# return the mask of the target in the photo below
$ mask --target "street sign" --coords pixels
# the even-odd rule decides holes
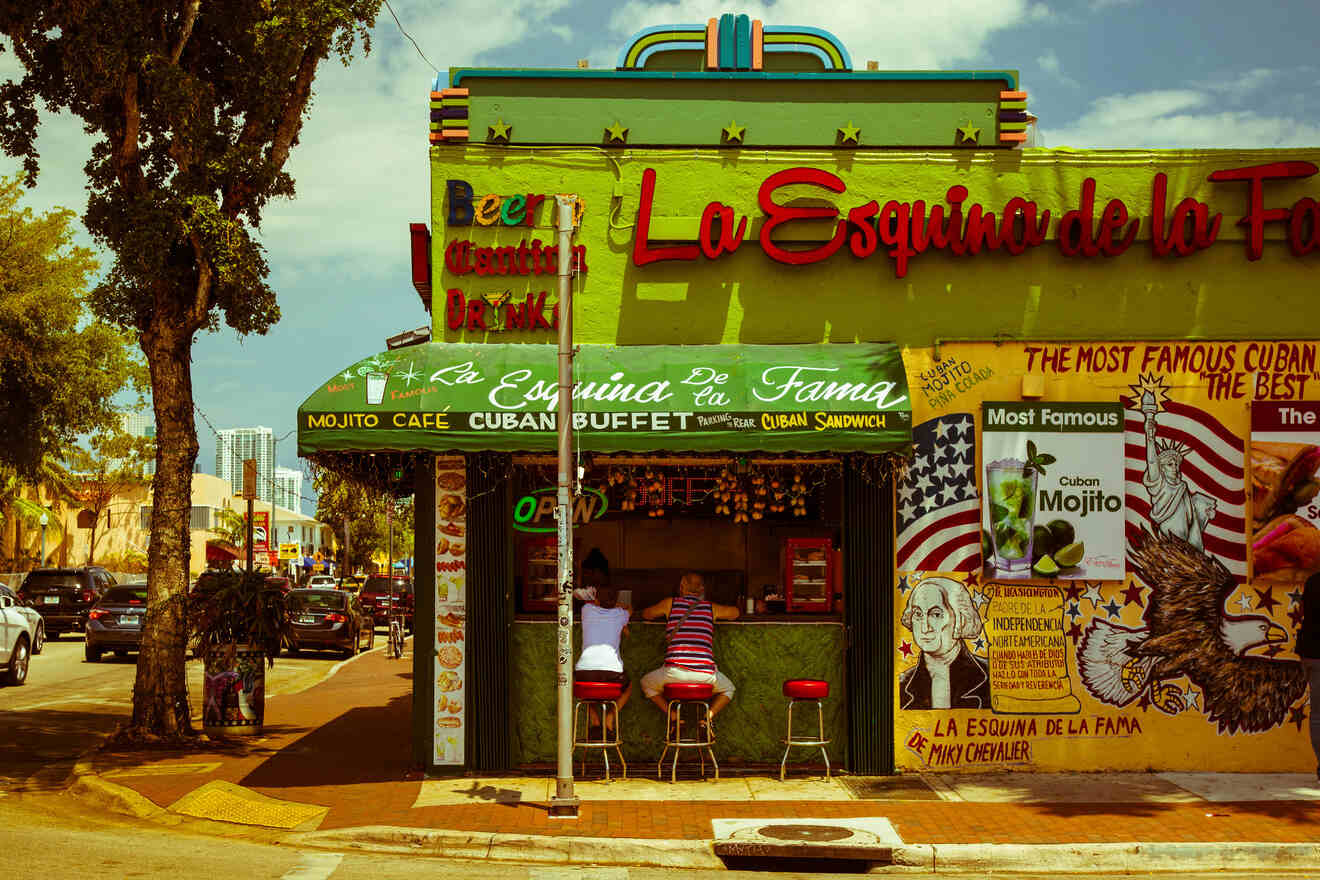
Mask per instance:
[[[278,549],[280,562],[299,558],[301,554],[299,544],[295,543],[280,543]]]
[[[253,514],[252,540],[254,552],[259,555],[264,555],[268,553],[270,548],[268,537],[269,512],[261,511]]]
[[[243,462],[243,479],[242,496],[244,499],[253,500],[257,498],[257,459],[245,459]]]

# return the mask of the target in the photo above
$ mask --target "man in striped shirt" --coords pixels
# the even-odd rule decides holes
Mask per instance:
[[[701,683],[713,685],[716,696],[710,707],[712,717],[728,705],[735,691],[734,685],[716,666],[713,654],[714,620],[732,620],[739,616],[739,608],[712,603],[705,598],[705,586],[703,576],[696,572],[688,572],[681,576],[678,597],[663,600],[643,610],[642,617],[647,620],[667,619],[667,646],[664,664],[641,679],[644,695],[665,712],[668,708],[662,694],[664,686],[669,683]]]

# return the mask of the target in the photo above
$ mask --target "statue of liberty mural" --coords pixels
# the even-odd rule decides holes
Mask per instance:
[[[1214,515],[1217,501],[1209,495],[1192,491],[1181,471],[1182,465],[1187,449],[1179,444],[1156,441],[1158,404],[1150,390],[1142,394],[1141,407],[1145,417],[1146,457],[1146,469],[1143,476],[1143,485],[1151,500],[1150,520],[1157,532],[1182,538],[1200,550],[1204,550],[1203,533],[1206,525]]]

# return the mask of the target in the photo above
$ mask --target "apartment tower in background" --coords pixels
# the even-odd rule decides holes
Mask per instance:
[[[301,497],[303,474],[299,470],[280,467],[274,469],[275,503],[281,507],[302,514]]]
[[[227,429],[216,431],[216,476],[229,481],[236,494],[242,490],[243,460],[251,458],[257,460],[257,498],[270,503],[273,497],[275,472],[275,441],[272,428],[262,426],[256,427]]]
[[[155,419],[153,410],[149,406],[141,410],[124,412],[121,419],[123,431],[131,436],[154,438],[156,431]],[[154,457],[149,461],[145,463],[144,472],[146,476],[154,476],[156,469]]]

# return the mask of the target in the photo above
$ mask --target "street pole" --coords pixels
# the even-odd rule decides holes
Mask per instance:
[[[254,547],[254,498],[248,496],[247,501],[247,521],[246,550],[246,565],[249,576],[253,571]]]
[[[44,567],[46,558],[46,531],[49,519],[48,513],[43,510],[40,516],[39,521],[42,530],[41,537],[41,558],[39,563],[39,567]]]
[[[573,579],[572,534],[572,393],[573,389],[572,308],[572,243],[575,195],[557,195],[558,265],[559,299],[557,441],[558,486],[556,507],[558,555],[557,559],[558,599],[557,660],[557,770],[556,793],[550,804],[550,816],[556,818],[578,818],[580,801],[575,795],[572,768],[572,601]]]

